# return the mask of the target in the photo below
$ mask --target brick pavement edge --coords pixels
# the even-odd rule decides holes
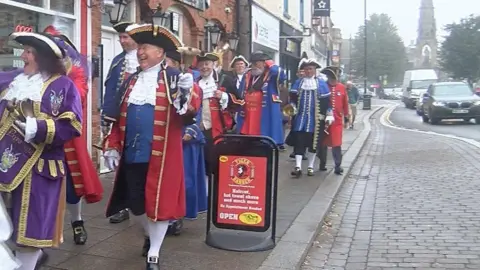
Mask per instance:
[[[344,155],[342,163],[345,170],[342,176],[335,175],[332,170],[327,176],[325,180],[318,188],[310,200],[277,243],[275,247],[266,259],[257,270],[263,270],[286,269],[291,270],[300,268],[316,236],[322,227],[323,219],[327,215],[333,201],[344,181],[347,177],[355,161],[366,142],[370,134],[371,130],[370,118],[385,106],[378,107],[372,107],[372,111],[367,114],[363,119],[364,128]]]

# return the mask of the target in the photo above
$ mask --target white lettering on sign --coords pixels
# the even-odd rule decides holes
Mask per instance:
[[[238,220],[238,214],[226,213],[221,213],[219,214],[220,218],[220,219],[229,220]]]
[[[17,68],[22,68],[24,67],[24,63],[23,60],[18,59],[14,59],[12,62],[12,67]],[[20,57],[22,55],[23,51],[23,49],[14,48],[13,51],[13,55],[16,57]]]

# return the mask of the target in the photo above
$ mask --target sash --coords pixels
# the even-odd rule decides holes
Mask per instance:
[[[13,117],[9,116],[5,120],[4,125],[0,127],[0,191],[5,192],[10,192],[16,189],[23,181],[27,175],[38,161],[45,146],[44,144],[38,145],[31,143],[26,143],[24,140],[25,136],[22,130],[15,125]],[[9,113],[6,109],[4,113],[5,114]]]

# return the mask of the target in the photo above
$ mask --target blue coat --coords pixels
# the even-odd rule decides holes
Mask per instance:
[[[306,90],[302,89],[303,79],[297,79],[289,91],[292,103],[295,105],[298,111],[294,118],[292,120],[292,131],[313,132],[318,129],[319,121],[318,117],[320,116],[322,110],[321,105],[321,99],[330,99],[330,91],[325,81],[319,78],[316,78],[317,84],[317,89],[313,90]],[[327,110],[331,110],[330,105],[328,105]]]
[[[105,90],[103,99],[102,110],[102,121],[105,125],[104,119],[105,111],[111,110],[111,106],[115,106],[115,101],[116,95],[125,79],[124,76],[126,61],[125,57],[127,53],[124,51],[118,55],[114,57],[114,58],[108,72],[105,82]]]
[[[286,80],[286,74],[278,65],[272,65],[269,70],[269,75],[265,83],[262,88],[263,93],[263,97],[261,119],[261,135],[271,137],[278,145],[282,145],[284,142],[284,136],[282,119],[281,106],[282,101],[279,96],[279,86],[284,84]],[[251,73],[251,69],[244,74],[239,87],[239,91],[243,99],[247,90],[245,78],[246,78],[247,74]],[[240,112],[237,116],[237,132],[240,133],[244,122],[244,116]]]

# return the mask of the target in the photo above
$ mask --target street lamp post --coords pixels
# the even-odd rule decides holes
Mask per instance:
[[[152,10],[152,22],[153,26],[157,25],[159,26],[168,27],[169,25],[170,14],[167,12],[163,11],[161,4],[159,3],[156,9]]]
[[[363,104],[363,110],[370,110],[371,108],[371,97],[367,92],[367,80],[368,76],[367,69],[367,56],[368,58],[367,51],[367,4],[367,0],[364,0],[364,83]]]

